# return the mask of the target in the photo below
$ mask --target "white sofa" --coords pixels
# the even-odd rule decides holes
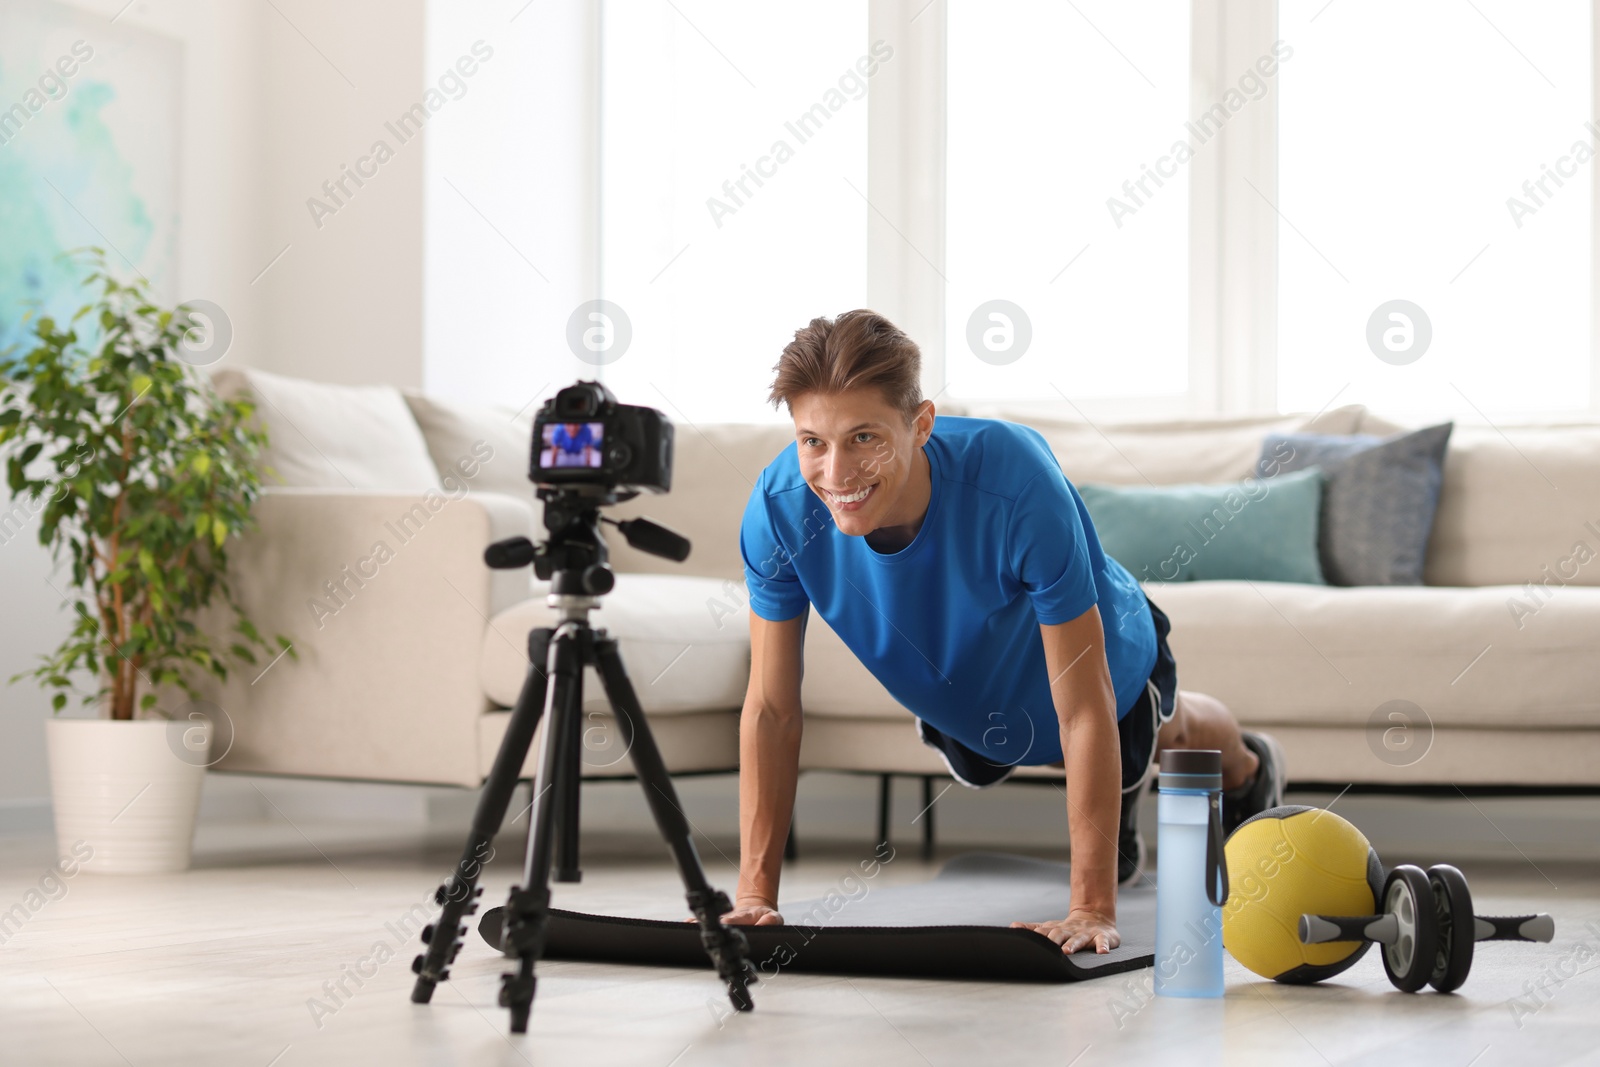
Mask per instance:
[[[220,770],[474,786],[487,774],[526,670],[526,631],[549,618],[538,583],[526,572],[488,571],[482,548],[499,537],[543,532],[526,473],[531,412],[463,407],[389,389],[326,386],[253,372],[220,372],[223,391],[253,390],[273,442],[270,461],[285,485],[267,490],[257,510],[261,526],[234,549],[239,599],[264,630],[290,635],[300,658],[241,672],[209,694],[234,723],[235,740]],[[1348,588],[1228,581],[1149,585],[1149,594],[1171,617],[1181,685],[1221,697],[1246,724],[1272,731],[1286,748],[1292,782],[1410,785],[1600,786],[1600,424],[1455,429],[1423,588]],[[786,426],[679,425],[673,492],[616,507],[616,518],[645,513],[692,538],[695,552],[678,565],[611,543],[617,586],[595,618],[615,634],[670,769],[680,773],[736,770],[738,716],[749,664],[738,523],[755,476],[791,439]],[[1307,427],[1313,420],[1287,415],[1092,427],[1037,411],[992,411],[1039,427],[1076,483],[1217,482],[1249,476],[1265,432]],[[910,719],[818,619],[808,628],[803,768],[939,775],[944,766],[915,739]],[[632,774],[593,676],[586,686],[585,775]],[[1388,432],[1396,428],[1356,406],[1323,412],[1311,427],[1323,433]]]

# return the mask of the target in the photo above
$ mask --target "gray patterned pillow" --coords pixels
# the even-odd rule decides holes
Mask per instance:
[[[1449,423],[1385,437],[1366,435],[1275,434],[1265,437],[1258,471],[1263,478],[1315,466],[1325,474],[1319,536],[1319,554],[1325,579],[1332,585],[1422,585],[1427,546],[1442,485],[1444,458],[1453,424]]]

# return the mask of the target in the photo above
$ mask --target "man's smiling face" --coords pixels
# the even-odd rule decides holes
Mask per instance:
[[[808,393],[792,399],[789,405],[795,425],[800,471],[813,492],[826,504],[838,528],[847,535],[862,536],[884,527],[918,526],[927,507],[927,477],[921,450],[933,428],[933,403],[924,400],[911,421],[876,388],[865,388],[843,393]]]

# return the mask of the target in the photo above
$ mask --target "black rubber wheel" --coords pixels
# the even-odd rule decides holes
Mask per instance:
[[[1385,882],[1382,903],[1383,913],[1394,915],[1399,927],[1399,935],[1392,944],[1383,945],[1382,957],[1387,974],[1392,984],[1402,992],[1415,993],[1426,985],[1432,973],[1438,950],[1438,920],[1432,887],[1426,874],[1418,866],[1399,865],[1390,872]]]
[[[1440,864],[1430,868],[1427,874],[1434,897],[1439,930],[1436,960],[1428,982],[1437,991],[1443,993],[1453,992],[1465,982],[1472,966],[1475,941],[1475,922],[1473,906],[1467,880],[1460,870],[1450,865]]]

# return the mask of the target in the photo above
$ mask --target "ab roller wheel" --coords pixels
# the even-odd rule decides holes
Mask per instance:
[[[1385,970],[1392,984],[1403,992],[1417,992],[1428,982],[1437,954],[1439,939],[1439,928],[1433,905],[1433,895],[1427,875],[1415,865],[1400,865],[1393,869],[1386,880],[1384,894],[1384,911],[1393,917],[1395,930],[1391,940],[1380,940]]]
[[[1460,870],[1448,865],[1436,865],[1428,873],[1439,929],[1437,958],[1429,982],[1437,992],[1453,992],[1464,983],[1472,966],[1475,940],[1475,917],[1467,882]],[[1460,924],[1456,920],[1457,915],[1465,918]]]
[[[1397,865],[1386,878],[1382,894],[1382,914],[1363,916],[1302,916],[1299,923],[1299,938],[1305,945],[1347,940],[1380,944],[1386,973],[1395,988],[1414,993],[1427,984],[1440,992],[1452,992],[1465,982],[1472,965],[1475,942],[1493,940],[1548,942],[1554,937],[1553,919],[1545,914],[1508,917],[1476,917],[1465,876],[1453,866],[1440,864],[1425,872],[1413,865]]]

